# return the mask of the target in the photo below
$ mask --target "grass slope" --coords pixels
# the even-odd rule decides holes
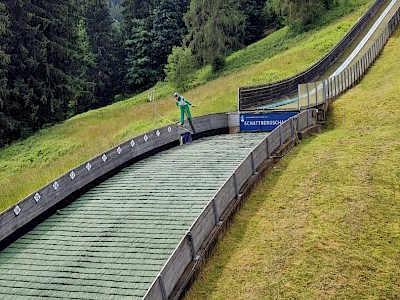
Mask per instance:
[[[42,130],[30,138],[0,149],[0,212],[59,176],[96,155],[128,139],[150,130],[169,123],[160,117],[156,122],[153,103],[146,103],[147,91],[132,98],[98,110],[88,112],[72,118],[61,124]],[[237,111],[237,88],[241,86],[264,83],[285,78],[305,69],[316,61],[339,41],[363,13],[372,1],[359,0],[363,5],[355,12],[321,29],[306,33],[293,37],[289,36],[285,28],[275,32],[266,38],[234,54],[227,59],[227,65],[223,72],[224,76],[204,83],[210,75],[208,67],[199,72],[197,82],[202,84],[184,95],[198,106],[192,111],[194,116],[218,112]],[[171,96],[173,89],[166,84],[160,84],[154,87],[158,97],[157,104],[157,112],[169,120],[178,120],[178,114]]]
[[[303,141],[284,158],[270,174],[258,184],[234,218],[234,222],[186,296],[187,300],[206,299],[400,299],[400,86],[399,82],[400,74],[400,27],[390,39],[381,56],[360,84],[336,100],[331,108],[327,125],[322,134]]]

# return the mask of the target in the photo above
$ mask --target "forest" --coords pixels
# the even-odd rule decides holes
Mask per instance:
[[[195,70],[210,64],[214,73],[224,68],[225,56],[262,38],[270,31],[283,26],[288,26],[293,34],[314,28],[322,22],[327,11],[349,1],[339,0],[311,0],[306,2],[298,0],[98,0],[41,1],[37,0],[1,0],[0,10],[0,148],[18,139],[25,138],[42,128],[61,122],[77,114],[104,106],[145,90],[160,81],[166,81],[181,91],[191,88],[191,76]]]

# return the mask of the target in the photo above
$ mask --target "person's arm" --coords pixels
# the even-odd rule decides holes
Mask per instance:
[[[183,97],[184,101],[190,106],[195,107],[197,106],[193,104],[188,100],[184,98]]]

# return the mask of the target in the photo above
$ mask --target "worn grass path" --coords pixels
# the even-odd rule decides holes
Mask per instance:
[[[209,299],[400,299],[400,54],[400,29],[397,29],[377,61],[360,84],[335,101],[331,108],[328,123],[322,134],[304,141],[281,160],[277,167],[260,182],[235,217],[232,225],[186,296],[185,300]]]

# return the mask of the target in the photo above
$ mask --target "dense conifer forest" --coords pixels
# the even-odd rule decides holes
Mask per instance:
[[[263,37],[268,30],[282,26],[289,26],[293,32],[303,31],[318,25],[327,11],[333,7],[342,5],[342,0],[313,0],[305,2],[296,0],[189,0],[67,0],[63,1],[13,0],[3,0],[0,5],[0,147],[27,136],[40,129],[63,121],[70,117],[88,110],[102,107],[153,86],[157,82],[166,80],[181,90],[185,89],[191,73],[205,65],[211,65],[214,72],[223,69],[227,55]]]

